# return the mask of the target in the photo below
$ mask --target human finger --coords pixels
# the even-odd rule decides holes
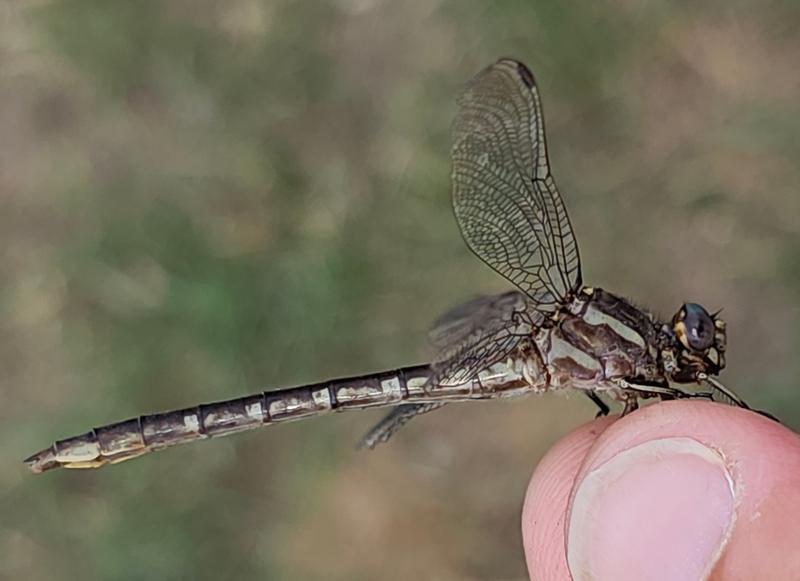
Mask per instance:
[[[559,552],[575,579],[702,579],[800,579],[800,529],[796,524],[800,515],[800,438],[786,428],[755,413],[707,402],[678,401],[649,406],[607,427],[589,446],[576,473],[554,472],[545,465],[551,476],[537,469],[531,484],[557,477],[549,486],[560,491],[570,490],[567,509],[562,520],[567,539]],[[536,523],[550,510],[540,501],[525,509],[526,527]],[[536,563],[558,561],[558,547],[552,547],[553,556],[535,559]],[[529,563],[541,546],[526,546]],[[538,579],[568,579],[568,575],[547,577],[532,569]]]

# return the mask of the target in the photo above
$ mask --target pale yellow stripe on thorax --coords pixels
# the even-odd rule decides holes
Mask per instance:
[[[594,306],[590,304],[586,310],[582,317],[585,322],[593,326],[606,325],[611,328],[614,332],[628,341],[637,345],[643,348],[645,347],[645,340],[639,333],[627,325],[612,316],[601,311]]]
[[[592,371],[602,371],[602,366],[600,362],[588,354],[574,346],[569,342],[556,333],[552,333],[550,339],[550,344],[546,354],[548,363],[553,364],[559,359],[568,358],[587,370]]]

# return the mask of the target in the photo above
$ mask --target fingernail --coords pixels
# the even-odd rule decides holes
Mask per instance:
[[[568,521],[567,552],[569,567],[575,581],[598,580],[626,581],[631,580],[675,581],[704,579],[711,571],[727,541],[735,519],[735,485],[722,456],[717,452],[693,439],[676,437],[649,441],[619,453],[587,474],[579,484],[574,496]]]

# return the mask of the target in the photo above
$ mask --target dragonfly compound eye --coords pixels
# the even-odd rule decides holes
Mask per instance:
[[[705,351],[713,345],[715,336],[715,325],[713,319],[703,307],[695,303],[686,303],[676,317],[675,328],[676,334],[683,345],[689,349],[699,352]]]

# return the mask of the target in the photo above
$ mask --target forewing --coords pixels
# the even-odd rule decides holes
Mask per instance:
[[[452,166],[453,200],[456,217],[463,236],[471,250],[490,266],[526,293],[540,311],[553,313],[570,293],[578,290],[581,283],[580,262],[576,241],[562,200],[550,171],[541,105],[533,75],[522,63],[509,59],[502,59],[481,72],[471,82],[458,101],[459,108],[453,127]]]
[[[431,341],[438,350],[438,355],[432,365],[433,371],[432,383],[440,385],[456,385],[466,382],[480,371],[508,358],[519,348],[522,342],[530,338],[536,325],[541,324],[543,316],[534,309],[526,295],[518,291],[511,291],[500,295],[479,297],[448,312],[435,322],[430,334]]]

